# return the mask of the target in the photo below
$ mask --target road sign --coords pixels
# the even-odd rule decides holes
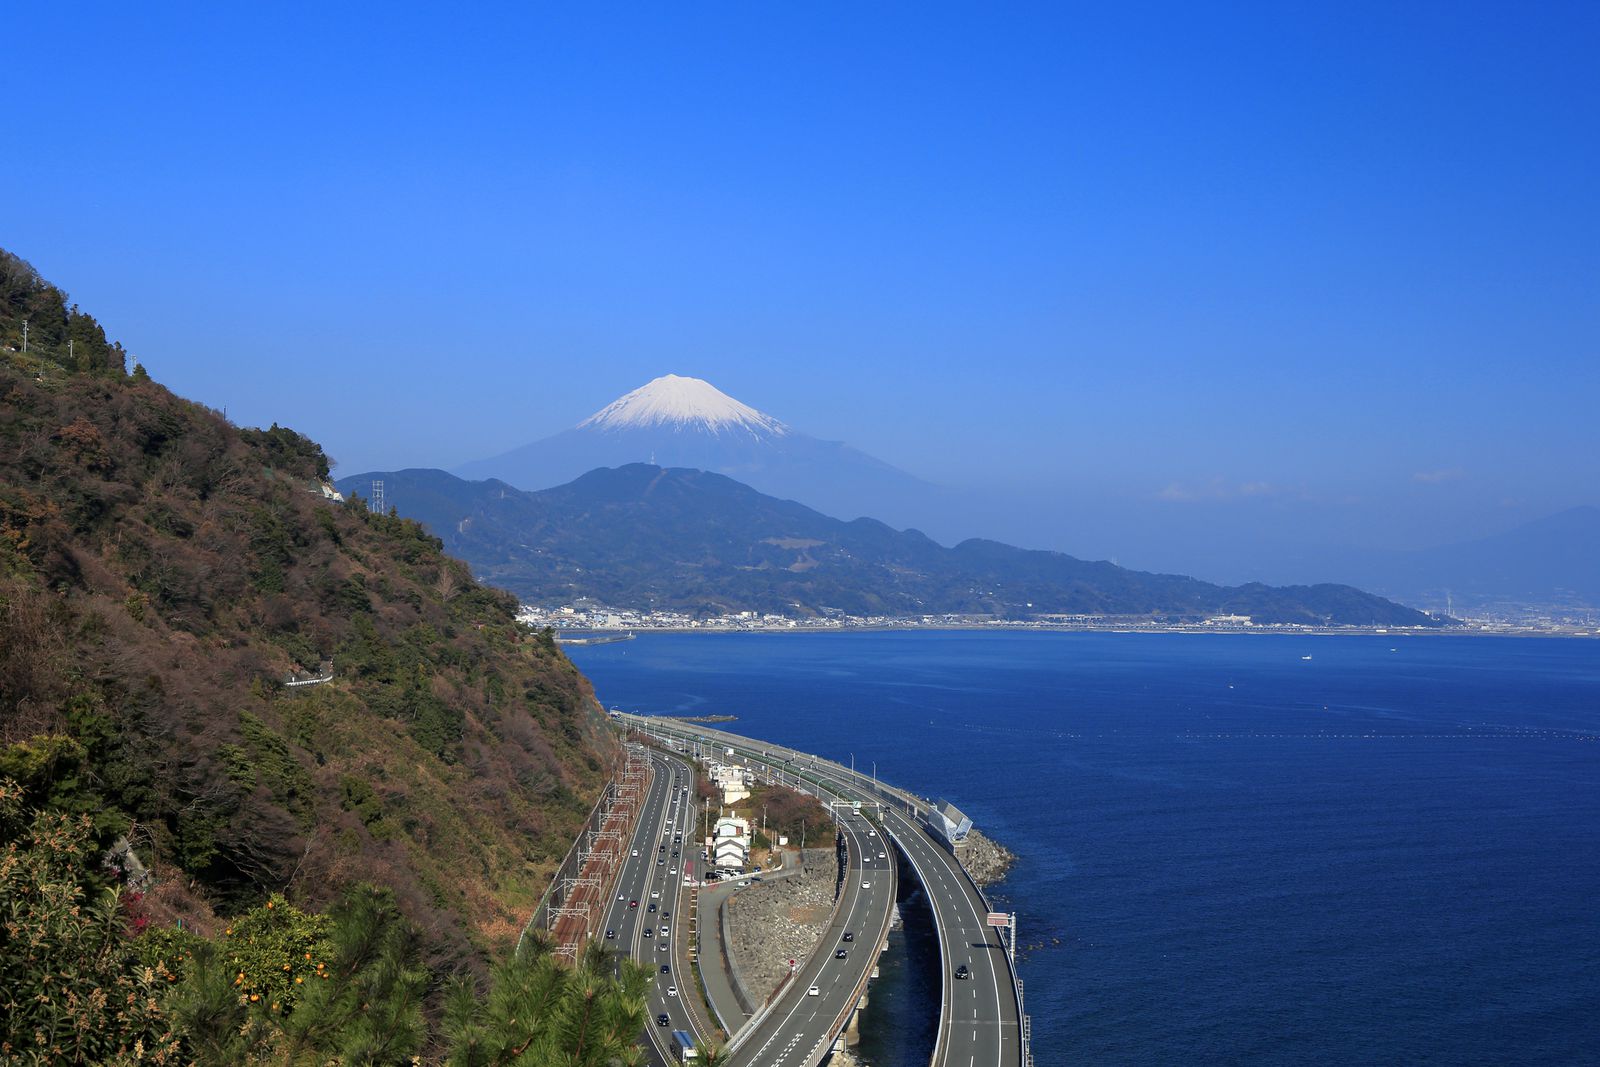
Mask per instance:
[[[991,912],[987,914],[986,922],[986,926],[1000,928],[1008,928],[1011,924],[1010,914],[1004,913]]]
[[[792,974],[797,966],[797,960],[792,958],[788,960],[789,967]]]

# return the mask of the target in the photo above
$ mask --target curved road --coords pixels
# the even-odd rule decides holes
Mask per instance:
[[[685,727],[642,716],[614,713],[622,720],[647,732],[689,743],[710,743],[770,769],[777,777],[863,799],[876,797],[884,803],[882,825],[908,860],[932,903],[940,946],[943,972],[940,1025],[932,1064],[936,1067],[1020,1067],[1024,1062],[1019,994],[1010,963],[998,932],[984,925],[988,907],[958,861],[922,825],[917,817],[928,801],[891,788],[831,761],[717,730]],[[761,1067],[789,1067],[802,1061],[762,1058]],[[736,1039],[739,1054],[733,1063],[758,1062],[743,1055],[747,1042]],[[957,968],[967,967],[968,978],[956,978]],[[868,820],[844,818],[845,825]]]

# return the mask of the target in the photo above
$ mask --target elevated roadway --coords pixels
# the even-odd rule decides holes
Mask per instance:
[[[767,768],[772,775],[802,788],[881,805],[880,824],[906,858],[932,904],[941,955],[942,985],[939,1027],[932,1067],[1030,1067],[1032,1059],[1026,1044],[1021,989],[999,931],[986,925],[987,903],[955,857],[927,831],[920,818],[930,802],[817,756],[700,726],[689,727],[650,717],[613,713],[626,724],[654,736],[691,746],[715,745],[725,760],[729,749],[746,762]],[[769,1056],[758,1060],[735,1058],[733,1062],[789,1067],[793,1063],[815,1064],[817,1060],[777,1060]],[[741,1054],[748,1045],[742,1032],[734,1043]],[[845,826],[867,821],[845,817]],[[966,977],[956,975],[964,966]]]

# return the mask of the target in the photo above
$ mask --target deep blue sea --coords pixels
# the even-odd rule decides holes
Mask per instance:
[[[570,649],[606,705],[650,713],[729,713],[739,718],[724,728],[826,755],[923,794],[951,799],[1022,859],[995,893],[1020,911],[1021,964],[1039,1064],[1171,1063],[1600,1064],[1600,641],[1466,637],[904,633],[809,635],[643,635],[635,642]]]

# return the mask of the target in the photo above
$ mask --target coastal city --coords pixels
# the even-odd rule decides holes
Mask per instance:
[[[525,625],[572,635],[568,640],[586,640],[589,634],[616,640],[636,631],[687,632],[816,632],[888,630],[1007,630],[1067,631],[1351,633],[1436,632],[1424,627],[1333,627],[1257,622],[1247,615],[1221,615],[1193,618],[1095,614],[1043,614],[1021,619],[982,614],[875,615],[861,616],[828,609],[813,618],[747,611],[699,615],[683,612],[616,609],[585,599],[555,608],[523,604],[517,618]],[[1457,617],[1460,624],[1444,628],[1450,633],[1535,634],[1550,636],[1600,636],[1600,609],[1538,611],[1530,609]]]

